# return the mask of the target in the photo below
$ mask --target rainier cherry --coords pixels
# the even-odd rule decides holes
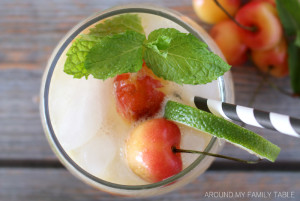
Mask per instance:
[[[262,1],[267,2],[271,4],[275,7],[276,7],[276,3],[275,0],[251,0],[254,1]]]
[[[279,44],[278,44],[274,47],[271,49],[263,51],[252,51],[252,59],[253,61],[260,70],[264,72],[269,72],[272,76],[279,77],[287,76],[288,72],[287,49],[287,46],[285,41],[282,37],[282,39]]]
[[[139,176],[147,181],[152,183],[160,181],[174,175],[178,173],[182,170],[182,162],[180,153],[174,153],[172,147],[179,148],[180,144],[181,136],[180,130],[176,124],[166,119],[161,118],[159,119],[152,119],[145,122],[141,124],[132,132],[130,137],[127,142],[126,150],[126,154],[130,168]]]
[[[211,29],[210,34],[214,40],[220,48],[224,55],[227,61],[230,65],[239,65],[243,63],[247,60],[247,47],[242,41],[239,32],[239,27],[231,20],[226,20],[217,24]]]
[[[215,0],[193,0],[193,6],[194,10],[199,18],[203,21],[207,23],[214,24],[226,19],[228,19],[228,16],[218,7],[214,1]],[[237,11],[242,1],[238,0],[218,0],[218,1],[228,12],[230,14],[233,16]]]
[[[143,117],[149,117],[154,115],[160,110],[162,101],[163,101],[165,94],[158,89],[162,87],[161,81],[153,77],[155,76],[144,64],[142,69],[137,73],[128,73],[122,74],[117,76],[114,81],[117,106],[117,110],[126,120],[130,121],[134,121],[139,119]]]
[[[275,46],[279,42],[282,37],[282,27],[278,17],[276,9],[269,3],[262,1],[254,1],[248,3],[239,10],[236,15],[236,20],[242,25],[250,27],[254,27],[255,31],[252,31],[240,28],[241,36],[243,42],[253,50],[264,50],[269,49]]]

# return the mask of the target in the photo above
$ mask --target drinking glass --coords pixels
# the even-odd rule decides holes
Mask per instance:
[[[199,155],[194,162],[193,162],[179,173],[162,181],[156,183],[141,185],[129,185],[119,184],[104,180],[93,175],[81,167],[68,155],[59,141],[54,131],[49,108],[49,91],[52,81],[52,77],[59,61],[64,59],[65,53],[70,46],[71,42],[81,33],[85,31],[96,23],[107,18],[127,13],[143,13],[168,19],[189,32],[207,44],[210,50],[224,59],[224,57],[217,46],[202,27],[189,18],[179,13],[169,9],[145,4],[134,4],[114,7],[109,9],[92,15],[79,23],[69,31],[57,45],[50,58],[46,67],[42,81],[40,97],[40,112],[43,126],[46,137],[53,151],[61,162],[72,174],[88,184],[96,188],[109,193],[124,196],[141,197],[158,195],[169,192],[186,184],[197,178],[200,174],[204,173],[213,161],[213,157],[203,155]],[[218,99],[225,102],[234,103],[234,93],[232,80],[230,72],[226,72],[223,76],[219,77],[215,82],[217,87],[213,90],[217,95]],[[215,137],[211,137],[210,141],[204,151],[208,152],[217,153],[223,148],[224,141]],[[209,96],[209,90],[212,91],[210,84],[204,86],[208,93],[203,95],[205,97]]]

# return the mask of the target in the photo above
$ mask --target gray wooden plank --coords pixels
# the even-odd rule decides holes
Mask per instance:
[[[51,52],[60,38],[76,23],[96,10],[100,10],[113,4],[120,1],[110,1],[103,4],[96,1],[91,1],[76,3],[68,1],[58,1],[54,3],[49,1],[0,1],[1,9],[0,15],[5,15],[0,21],[0,100],[0,159],[21,159],[54,160],[55,158],[50,149],[45,139],[41,126],[39,118],[38,102],[39,90],[42,73]],[[260,109],[288,114],[296,117],[300,117],[300,103],[299,99],[293,99],[280,94],[269,86],[265,85],[258,96],[254,106]],[[247,105],[252,94],[259,83],[260,75],[250,62],[245,65],[232,68],[233,76],[235,82],[236,102],[242,105]],[[282,148],[278,161],[292,161],[299,162],[300,141],[291,137],[280,135],[277,132],[249,127],[258,133],[263,135]],[[173,1],[167,0],[160,2],[166,6],[175,6],[174,8],[180,12],[189,16],[200,23],[192,9],[190,2],[184,1]],[[247,158],[248,154],[230,145],[226,145],[222,153],[225,154]],[[289,90],[289,78],[274,80],[278,85]],[[208,30],[210,26],[204,26]]]
[[[114,6],[131,3],[130,1],[126,0],[102,1],[101,2],[93,0],[84,2],[67,0],[59,1],[46,1],[19,0],[7,2],[5,1],[0,1],[0,41],[1,45],[0,50],[0,56],[1,60],[0,64],[0,68],[42,68],[54,47],[65,33],[80,21],[92,14]],[[150,0],[146,0],[142,2],[159,5],[167,7],[187,5],[191,5],[190,0],[178,1],[166,0],[160,1]]]
[[[0,158],[52,158],[54,157],[47,144],[45,136],[44,136],[39,115],[38,102],[38,95],[40,86],[42,70],[29,71],[14,69],[9,69],[7,70],[2,70],[0,74],[0,142]]]
[[[262,200],[294,200],[292,201],[300,200],[300,173],[260,172],[246,172],[208,171],[191,183],[182,188],[168,194],[150,198],[137,199],[142,201],[161,200],[187,201],[210,200],[243,200],[247,201]],[[118,197],[93,189],[74,177],[64,169],[0,169],[0,199],[4,201],[15,201],[19,200],[26,201],[51,201],[53,200],[58,201],[75,200],[73,201],[104,200],[131,200],[128,198]],[[293,194],[294,198],[284,199],[275,195],[275,192],[287,192]],[[270,197],[264,198],[255,197],[253,193],[265,193],[267,196],[267,192],[271,192]],[[243,197],[238,198],[235,194],[236,193],[245,193]],[[209,192],[214,193],[214,197],[209,197]],[[234,198],[230,197],[232,192]],[[226,192],[228,197],[224,197]]]

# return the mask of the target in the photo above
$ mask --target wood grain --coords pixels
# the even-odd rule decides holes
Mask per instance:
[[[22,0],[8,1],[2,0],[0,3],[0,41],[1,45],[0,54],[0,69],[14,68],[33,69],[44,69],[45,63],[54,47],[66,32],[81,20],[87,17],[93,13],[101,11],[110,7],[130,3],[130,1],[123,0],[119,1],[101,1],[91,0],[86,2],[77,0],[51,1],[42,1]],[[142,2],[159,5],[167,7],[187,5],[191,4],[190,0],[177,1],[167,0],[163,1],[147,0]]]
[[[4,0],[0,2],[0,76],[0,160],[4,160],[11,159],[16,160],[20,159],[41,160],[56,160],[45,139],[40,121],[38,108],[39,90],[42,74],[48,58],[57,43],[66,32],[79,21],[92,13],[120,3],[125,3],[128,1],[111,1],[101,2],[94,0],[85,2],[81,1],[72,1],[68,0],[60,1],[32,1],[28,0],[20,1],[10,1]],[[300,118],[300,103],[299,99],[294,99],[284,96],[265,84],[258,96],[254,105],[257,108],[286,114]],[[233,77],[235,82],[236,102],[242,105],[247,105],[251,96],[259,84],[261,77],[258,72],[251,63],[247,63],[246,65],[232,68]],[[278,161],[282,162],[287,161],[300,162],[299,154],[300,150],[300,141],[293,138],[281,135],[274,131],[271,131],[249,127],[251,129],[267,138],[282,148]],[[160,3],[160,4],[167,7],[172,7],[176,10],[190,17],[200,23],[193,11],[191,5],[191,1],[175,1],[167,0]],[[247,153],[230,145],[226,145],[222,153],[245,158],[250,157]],[[283,79],[274,80],[280,87],[290,90],[288,77]],[[205,25],[206,30],[211,26]],[[149,1],[151,3],[156,3],[156,1]]]
[[[245,198],[239,198],[235,197],[235,200],[251,201],[258,200],[273,200],[277,201],[282,200],[291,200],[295,201],[300,199],[300,173],[291,173],[269,172],[259,173],[261,172],[239,172],[215,171],[208,171],[193,182],[180,189],[165,195],[151,198],[137,199],[142,201],[159,200],[187,201],[210,200],[220,200],[225,201],[234,200],[231,198],[212,198],[207,196],[209,192],[215,192],[219,193],[230,192],[245,192]],[[26,201],[64,201],[68,200],[77,201],[102,200],[102,201],[117,200],[132,200],[127,198],[116,197],[106,193],[97,190],[90,187],[74,177],[70,173],[63,169],[0,169],[0,198],[4,201],[15,201],[19,200]],[[248,192],[272,192],[271,196],[267,199],[259,198],[252,196],[248,196]],[[295,198],[291,199],[284,199],[276,197],[274,191],[281,192],[286,192],[293,193]]]
[[[128,198],[115,197],[103,192],[93,189],[74,177],[62,167],[50,149],[43,132],[40,121],[39,112],[39,93],[42,75],[48,59],[52,51],[60,39],[76,24],[93,13],[117,5],[129,3],[129,0],[111,0],[107,1],[91,0],[87,1],[71,0],[38,1],[31,0],[0,0],[0,7],[0,201],[53,201],[61,201],[72,200],[76,201],[103,200],[132,200]],[[267,138],[282,148],[278,161],[274,164],[266,161],[257,165],[251,166],[217,159],[208,171],[190,184],[169,194],[152,198],[136,199],[144,201],[157,200],[191,201],[206,200],[243,200],[247,201],[258,200],[293,200],[300,200],[300,140],[290,137],[281,135],[276,132],[252,127],[246,127]],[[300,118],[300,100],[287,97],[265,84],[258,95],[254,104],[255,108],[282,113]],[[260,82],[261,76],[252,63],[250,62],[244,65],[232,68],[237,104],[248,105],[250,99]],[[144,0],[144,2],[172,8],[186,15],[200,23],[208,31],[212,27],[200,22],[193,11],[190,0]],[[227,143],[223,149],[222,154],[248,159],[252,158],[248,153]],[[245,198],[208,198],[204,196],[209,192],[245,192]],[[264,199],[246,196],[248,192],[272,192],[272,197]],[[275,83],[286,90],[290,90],[289,78],[273,79]],[[285,199],[273,196],[275,191],[294,193],[295,199]]]

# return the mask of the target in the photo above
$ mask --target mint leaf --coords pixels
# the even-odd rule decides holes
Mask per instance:
[[[294,43],[290,43],[288,49],[288,59],[290,75],[291,83],[292,88],[294,93],[299,94],[300,94],[300,81],[299,76],[300,78],[300,59],[299,61],[300,53],[300,48],[295,45]]]
[[[145,39],[145,35],[132,31],[127,31],[127,32],[110,36],[104,37],[101,42],[95,45],[89,52],[86,56],[85,65],[84,65],[88,73],[92,74],[96,78],[101,79],[105,79],[116,76],[116,75],[129,72],[136,72],[142,68],[142,62],[143,64],[142,55],[142,46]]]
[[[161,54],[165,59],[167,55],[167,51],[165,51],[170,45],[171,39],[181,32],[173,28],[169,28],[167,29],[159,29],[152,31],[148,37],[148,40],[146,46],[159,54]]]
[[[91,29],[89,34],[84,34],[74,41],[67,53],[67,59],[64,66],[64,72],[74,76],[74,78],[80,78],[84,76],[87,78],[90,74],[84,66],[85,59],[87,54],[94,45],[100,43],[101,39],[106,36],[125,32],[128,30],[133,30],[142,33],[144,32],[141,24],[141,20],[137,14],[124,14],[105,21],[97,25]]]
[[[120,33],[131,30],[140,33],[144,34],[144,31],[142,26],[140,17],[136,14],[124,14],[113,18],[105,20],[104,23],[100,23],[95,26],[95,27],[90,29],[90,35],[94,35],[96,36],[103,37]]]
[[[148,67],[158,76],[164,78],[162,79],[173,81],[180,84],[205,84],[216,79],[230,69],[230,66],[219,57],[207,49],[207,45],[191,34],[181,33],[174,29],[159,29],[150,33],[148,41],[143,45],[145,46],[144,59]]]
[[[161,28],[156,30],[155,30],[150,33],[148,37],[148,43],[150,43],[156,41],[159,37],[163,36],[167,37],[171,39],[177,36],[177,34],[178,34],[182,33],[176,29],[172,28]]]
[[[74,76],[74,78],[80,78],[84,76],[87,78],[89,74],[85,68],[84,69],[84,64],[85,58],[90,49],[98,42],[100,41],[100,38],[95,37],[86,35],[83,35],[83,36],[75,40],[70,48],[67,53],[67,59],[64,66],[64,72],[66,73]]]
[[[280,20],[284,28],[285,32],[288,36],[295,35],[300,28],[300,4],[298,0],[276,0],[276,6]]]

